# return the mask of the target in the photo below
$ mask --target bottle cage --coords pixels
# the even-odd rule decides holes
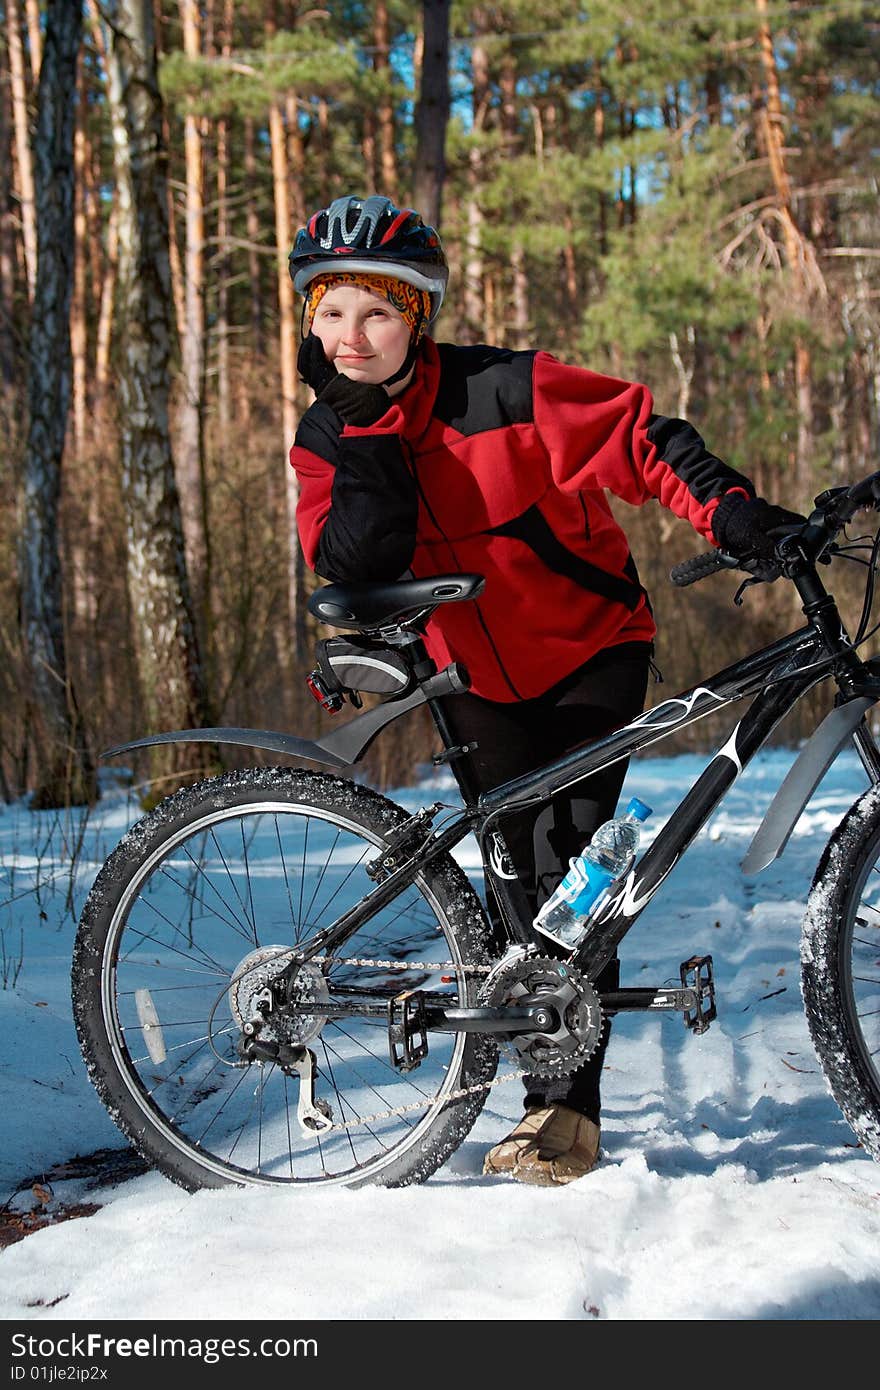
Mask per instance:
[[[317,666],[306,678],[310,693],[329,712],[334,713],[341,709],[347,697],[356,708],[363,706],[359,692],[395,697],[405,696],[413,688],[414,678],[411,666],[403,652],[393,651],[371,639],[335,636],[316,643]]]

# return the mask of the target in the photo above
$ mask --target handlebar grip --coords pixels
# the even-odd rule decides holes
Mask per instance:
[[[877,505],[880,498],[880,473],[874,473],[851,487],[847,495],[847,511],[852,515],[855,511]]]
[[[703,553],[680,563],[673,567],[670,573],[671,582],[678,587],[685,587],[706,578],[722,569],[728,568],[718,551],[712,551]]]

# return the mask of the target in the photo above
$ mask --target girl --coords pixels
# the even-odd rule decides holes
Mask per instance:
[[[537,767],[637,716],[643,706],[655,627],[625,536],[612,514],[604,490],[634,504],[655,498],[731,554],[773,556],[773,532],[803,519],[755,497],[753,485],[714,456],[688,422],[656,415],[648,388],[563,364],[545,352],[437,344],[428,333],[447,292],[448,268],[438,234],[415,213],[377,196],[340,198],[315,214],[298,234],[289,260],[295,288],[304,298],[300,373],[318,398],[301,420],[290,459],[300,482],[298,525],[306,559],[318,574],[334,582],[379,581],[452,572],[475,572],[486,576],[485,592],[476,603],[442,605],[427,624],[426,643],[439,667],[458,659],[470,670],[471,691],[447,700],[447,716],[458,744],[477,744],[468,756],[470,785],[486,790]],[[527,1087],[524,1118],[486,1157],[484,1170],[539,1184],[566,1183],[591,1171],[599,1153],[600,1075],[609,1033],[607,1020],[599,1049],[573,1076]],[[599,824],[613,815],[627,765],[622,763],[555,797],[549,809],[508,818],[503,833],[535,913]],[[617,960],[595,982],[599,991],[617,988]]]

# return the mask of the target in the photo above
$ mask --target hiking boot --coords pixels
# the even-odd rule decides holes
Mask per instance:
[[[536,1185],[559,1185],[573,1181],[590,1172],[598,1160],[600,1130],[595,1123],[568,1107],[556,1104],[547,1107],[528,1110],[515,1129],[502,1141],[487,1153],[483,1167],[484,1175],[509,1175],[520,1181]]]

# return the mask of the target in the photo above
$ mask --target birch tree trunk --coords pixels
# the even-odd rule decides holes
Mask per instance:
[[[98,0],[108,48],[109,107],[113,133],[119,235],[116,354],[123,498],[128,542],[127,578],[133,618],[136,658],[147,722],[152,729],[204,726],[207,721],[207,702],[193,619],[169,429],[168,400],[172,335],[166,155],[162,137],[162,104],[158,86],[156,51],[151,0]],[[210,763],[207,747],[171,744],[150,751],[152,777],[160,781],[160,796],[183,770],[206,770]]]
[[[22,228],[29,300],[33,300],[37,270],[37,243],[33,162],[29,137],[25,62],[21,31],[21,18],[18,0],[7,0],[6,4],[8,52],[9,56],[18,175],[18,194],[21,208]]]
[[[436,227],[441,219],[443,187],[446,175],[445,148],[450,103],[449,84],[449,40],[450,0],[422,0],[424,44],[418,100],[415,115],[416,143],[414,190],[414,203],[426,222]]]
[[[59,554],[58,519],[62,461],[71,387],[70,307],[74,229],[74,119],[77,61],[81,31],[81,9],[65,0],[49,0],[35,139],[38,263],[30,338],[29,424],[24,465],[20,543],[21,610],[24,645],[28,657],[38,725],[35,753],[36,783],[33,805],[41,808],[95,800],[95,777],[74,692],[67,672],[64,629],[64,595]]]
[[[206,517],[206,490],[204,440],[205,313],[204,308],[204,209],[202,144],[198,117],[190,112],[185,117],[186,218],[185,272],[184,276],[185,326],[181,347],[183,397],[178,417],[179,451],[177,461],[177,476],[189,576],[198,608],[203,606],[207,590],[209,562]],[[196,60],[201,54],[200,14],[197,0],[179,0],[185,55]]]

